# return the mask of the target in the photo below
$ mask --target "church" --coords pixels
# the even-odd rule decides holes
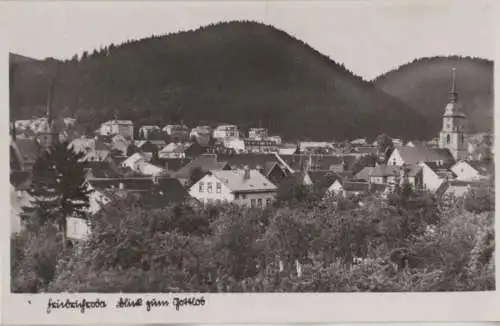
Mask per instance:
[[[459,100],[456,88],[456,69],[453,68],[452,86],[450,99],[445,108],[445,113],[444,111],[442,129],[439,136],[439,147],[442,148],[448,149],[456,161],[468,159],[468,146],[466,134],[466,118],[461,104]]]

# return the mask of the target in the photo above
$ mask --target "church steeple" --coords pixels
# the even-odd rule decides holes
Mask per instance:
[[[458,94],[456,88],[456,67],[453,67],[452,70],[452,85],[450,95],[450,102],[452,103],[456,103],[458,100]]]

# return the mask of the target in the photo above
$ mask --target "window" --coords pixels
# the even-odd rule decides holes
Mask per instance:
[[[203,182],[199,182],[199,192],[204,192],[204,183]]]
[[[216,193],[221,193],[221,183],[217,183],[216,186]]]
[[[450,136],[448,133],[446,140],[447,138],[447,144],[450,144]]]
[[[241,195],[242,199],[246,199],[247,197],[247,195],[245,194],[243,194]]]
[[[266,201],[266,205],[270,205],[271,203],[271,198],[267,198]]]
[[[262,207],[262,200],[260,197],[257,201],[257,205],[260,207]]]
[[[207,185],[207,191],[208,193],[212,193],[212,182],[208,182]]]
[[[255,207],[255,199],[251,199],[251,207]]]
[[[235,200],[238,200],[240,196],[237,192],[235,195]]]

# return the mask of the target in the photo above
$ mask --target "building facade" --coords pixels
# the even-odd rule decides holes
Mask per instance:
[[[446,106],[444,115],[443,116],[443,122],[442,129],[439,136],[439,147],[448,149],[453,156],[455,160],[462,160],[468,158],[468,147],[465,126],[466,128],[466,118],[461,103],[459,102],[458,95],[455,84],[455,69],[453,69],[453,77],[451,94],[449,102]]]

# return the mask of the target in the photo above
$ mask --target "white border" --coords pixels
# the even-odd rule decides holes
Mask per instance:
[[[339,322],[414,322],[418,321],[449,322],[491,321],[500,320],[500,297],[498,291],[486,293],[392,293],[377,294],[373,293],[351,294],[332,293],[328,294],[205,294],[206,306],[197,308],[185,308],[178,312],[171,307],[155,309],[146,313],[144,308],[118,309],[113,307],[121,294],[58,294],[54,295],[42,294],[31,295],[10,293],[9,242],[10,237],[8,223],[4,222],[1,238],[2,244],[2,324],[45,324],[104,323],[134,323],[139,324],[163,322],[186,323],[275,323],[303,322],[314,323]],[[9,216],[8,175],[8,136],[8,49],[5,42],[1,42],[0,53],[0,85],[1,111],[0,127],[6,137],[0,137],[0,148],[5,151],[0,162],[4,172],[0,200],[0,205],[4,210],[4,216]],[[54,299],[99,298],[107,300],[108,308],[104,310],[90,310],[83,314],[78,311],[60,311],[47,314],[46,309],[49,296]],[[171,299],[176,296],[189,296],[186,294],[127,294],[126,297],[160,298]],[[6,12],[5,7],[9,5],[3,2],[0,6],[0,20]],[[7,28],[0,28],[0,32],[5,40],[8,32]],[[495,123],[495,141],[499,144],[499,134]],[[500,35],[500,23],[497,22],[496,35]],[[495,76],[499,76],[499,67],[495,65]],[[498,94],[499,86],[495,81],[495,94]],[[497,288],[499,272],[497,268]],[[497,262],[499,255],[498,250],[496,254]],[[499,222],[497,218],[496,222],[497,230]],[[460,24],[471,22],[456,22]]]

